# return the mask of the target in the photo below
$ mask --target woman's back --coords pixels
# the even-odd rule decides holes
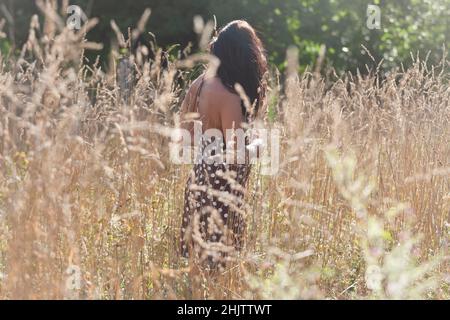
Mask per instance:
[[[221,130],[224,135],[229,126],[230,122],[234,122],[234,128],[239,128],[243,120],[240,97],[226,88],[218,77],[206,78],[203,74],[193,82],[189,90],[188,95],[190,96],[191,112],[197,112],[199,116],[198,120],[200,120],[202,124],[202,130],[203,132],[209,129],[216,129]]]

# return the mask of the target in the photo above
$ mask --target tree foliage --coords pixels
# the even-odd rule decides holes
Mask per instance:
[[[114,36],[110,26],[110,20],[114,19],[124,33],[129,26],[135,25],[146,6],[152,8],[152,15],[146,30],[156,35],[159,46],[168,47],[177,43],[183,48],[189,43],[196,44],[197,39],[192,27],[194,15],[200,15],[206,20],[211,20],[215,15],[219,27],[234,19],[245,19],[257,29],[266,46],[271,62],[283,69],[286,48],[293,45],[300,49],[300,62],[303,67],[314,64],[317,59],[321,46],[326,48],[325,61],[328,66],[332,66],[339,70],[364,71],[366,64],[373,65],[374,63],[363,47],[367,48],[377,63],[384,58],[382,67],[390,68],[401,63],[407,64],[411,61],[410,54],[420,54],[423,58],[430,52],[429,63],[437,63],[442,57],[442,48],[449,49],[449,24],[450,0],[398,0],[394,1],[380,0],[243,0],[135,0],[131,1],[115,0],[74,0],[69,3],[78,5],[91,17],[100,17],[100,24],[88,34],[90,40],[103,42],[106,46],[101,54],[104,58],[108,53],[110,41]],[[12,12],[14,23],[8,23],[8,28],[14,28],[14,39],[10,39],[17,47],[25,41],[28,29],[28,21],[31,15],[39,11],[31,0],[0,0],[3,5]],[[381,10],[381,29],[370,30],[366,25],[366,12],[368,4],[378,5]],[[3,39],[0,46],[4,52],[12,46]],[[5,14],[0,9],[0,16]]]

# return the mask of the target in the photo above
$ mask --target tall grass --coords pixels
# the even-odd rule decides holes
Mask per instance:
[[[282,78],[272,75],[267,108],[259,120],[267,127],[278,128],[282,131],[279,175],[263,177],[257,165],[253,170],[246,196],[248,206],[245,250],[229,263],[223,272],[211,274],[180,256],[178,250],[184,189],[190,167],[171,164],[169,157],[170,133],[179,123],[178,111],[186,87],[194,75],[186,66],[194,66],[200,58],[183,51],[162,68],[161,50],[152,45],[156,59],[148,59],[148,50],[141,48],[128,60],[134,65],[136,82],[127,104],[121,96],[115,77],[115,57],[108,71],[85,59],[84,50],[99,47],[84,40],[86,32],[96,24],[93,20],[77,33],[67,29],[50,6],[46,11],[45,33],[41,31],[37,16],[31,23],[29,39],[18,58],[0,58],[0,295],[4,299],[94,299],[317,298],[343,299],[364,298],[449,298],[449,264],[448,259],[450,196],[450,97],[448,61],[431,68],[418,59],[409,70],[400,69],[383,76],[374,67],[365,75],[321,75],[316,72],[297,73],[295,50],[288,51],[288,71]],[[143,30],[141,21],[137,29],[129,33],[132,37]],[[120,42],[126,40],[114,24]],[[204,30],[202,40],[210,34],[210,30]]]

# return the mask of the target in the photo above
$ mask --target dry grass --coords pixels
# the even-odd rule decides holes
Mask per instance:
[[[190,167],[170,164],[168,146],[170,129],[176,126],[182,88],[178,76],[186,80],[192,76],[187,69],[178,74],[175,60],[162,70],[160,61],[147,61],[145,49],[134,57],[137,83],[132,92],[130,105],[122,103],[112,70],[106,73],[98,67],[88,67],[82,58],[83,49],[96,46],[83,40],[85,30],[75,33],[61,27],[56,17],[49,15],[47,23],[53,22],[53,37],[36,38],[37,20],[31,25],[31,36],[19,59],[0,61],[0,298],[34,299],[77,298],[85,299],[238,298],[322,298],[341,299],[364,298],[449,298],[449,265],[448,260],[450,193],[450,93],[447,61],[430,70],[419,60],[409,70],[393,72],[381,80],[375,71],[366,76],[322,77],[316,73],[297,75],[293,58],[286,79],[281,84],[274,76],[270,87],[268,112],[261,119],[266,127],[278,127],[282,133],[280,173],[274,177],[262,176],[255,167],[248,187],[246,248],[221,274],[208,274],[178,255],[179,236],[185,184]]]

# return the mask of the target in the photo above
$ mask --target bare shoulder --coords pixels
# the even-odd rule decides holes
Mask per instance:
[[[231,107],[233,106],[240,107],[240,97],[236,94],[232,92],[224,86],[219,78],[215,77],[214,78],[204,79],[204,83],[202,89],[202,93],[212,107],[216,108],[220,108],[224,106]]]
[[[192,82],[187,91],[188,95],[192,96],[196,94],[198,90],[202,80],[202,76],[201,76],[197,78]]]

